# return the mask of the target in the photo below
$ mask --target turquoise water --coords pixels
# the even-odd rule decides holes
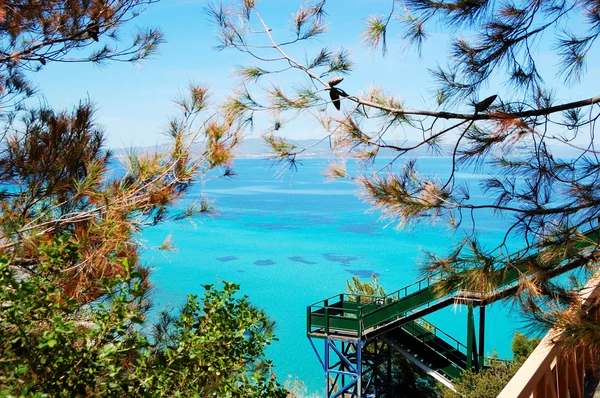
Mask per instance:
[[[189,222],[163,224],[144,231],[142,238],[147,248],[143,258],[153,266],[152,280],[156,286],[154,297],[155,310],[173,305],[176,309],[190,294],[203,294],[202,285],[225,280],[240,284],[242,293],[248,295],[253,303],[265,309],[276,322],[278,341],[269,347],[268,354],[277,366],[275,370],[281,381],[291,375],[303,381],[310,391],[320,391],[323,385],[323,371],[305,335],[305,314],[307,305],[338,293],[344,292],[346,280],[353,275],[367,278],[375,272],[383,286],[389,293],[420,278],[417,265],[423,257],[422,250],[444,254],[464,235],[449,231],[442,226],[424,225],[399,231],[379,220],[379,213],[367,213],[369,206],[357,198],[357,187],[348,181],[325,182],[322,173],[326,160],[313,159],[305,160],[295,173],[288,173],[278,176],[279,169],[264,160],[248,160],[236,161],[237,177],[233,180],[214,180],[202,187],[198,184],[182,202],[182,206],[199,198],[202,192],[215,200],[220,215],[215,217],[199,217]],[[510,357],[510,341],[515,330],[519,327],[518,316],[508,305],[495,305],[488,309],[486,315],[486,352],[491,353],[494,348],[503,357]],[[463,342],[466,331],[466,309],[456,306],[428,318],[437,326]],[[485,242],[496,243],[506,222],[488,214],[479,226],[479,236]],[[442,178],[448,173],[449,158],[425,158],[418,161],[423,174],[437,173]],[[477,196],[477,182],[484,174],[459,174],[459,179],[475,188],[473,194]],[[177,251],[169,252],[155,250],[170,233]]]

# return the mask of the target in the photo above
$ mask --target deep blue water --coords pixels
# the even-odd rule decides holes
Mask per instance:
[[[357,187],[348,181],[325,182],[323,175],[325,160],[306,159],[296,172],[279,175],[278,169],[265,160],[236,160],[237,177],[233,180],[211,180],[204,186],[197,184],[181,203],[181,207],[198,199],[202,193],[214,199],[220,215],[213,217],[199,216],[190,222],[168,223],[143,231],[142,238],[147,248],[143,258],[154,267],[152,279],[156,287],[154,298],[155,310],[171,305],[177,308],[190,293],[203,294],[202,285],[225,280],[240,284],[242,293],[248,295],[253,303],[265,309],[276,322],[278,340],[267,351],[276,366],[275,372],[283,382],[290,374],[304,382],[310,391],[321,391],[324,378],[322,369],[305,336],[306,305],[345,291],[346,281],[354,275],[365,278],[376,272],[382,285],[389,293],[411,283],[420,277],[417,265],[423,258],[423,250],[445,255],[464,234],[447,230],[444,226],[421,225],[398,230],[379,220],[380,214],[368,212],[369,206],[357,197]],[[486,352],[491,354],[495,349],[501,357],[510,357],[510,341],[515,330],[522,325],[508,304],[496,304],[486,311]],[[430,316],[428,320],[464,343],[466,331],[466,309],[458,306]],[[480,238],[491,245],[501,236],[505,222],[488,213],[478,224]],[[443,179],[449,172],[449,158],[423,158],[418,161],[422,174],[436,174]],[[477,183],[486,173],[458,174],[459,179],[474,188],[473,195],[478,196]],[[170,233],[177,251],[169,252],[155,250]]]

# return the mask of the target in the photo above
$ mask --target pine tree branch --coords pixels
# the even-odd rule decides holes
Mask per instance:
[[[478,120],[501,120],[543,116],[567,110],[575,109],[600,103],[600,95],[586,99],[554,106],[527,111],[517,112],[513,112],[465,113],[458,113],[442,111],[431,111],[416,109],[408,109],[392,107],[380,104],[364,99],[355,96],[349,95],[342,90],[337,90],[339,95],[357,104],[384,111],[398,116],[407,115],[435,117],[445,119],[453,119],[477,121]],[[282,57],[288,61],[292,66],[303,71],[312,79],[321,83],[326,90],[330,90],[331,86],[321,78],[285,52],[276,42],[271,34],[271,30],[255,8],[254,11],[264,28],[267,35],[272,44],[272,48],[278,51]]]

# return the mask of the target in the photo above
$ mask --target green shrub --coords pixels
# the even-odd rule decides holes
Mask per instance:
[[[145,317],[148,307],[145,297],[148,289],[144,274],[132,268],[125,262],[126,276],[102,281],[106,294],[102,300],[83,307],[63,293],[54,283],[63,261],[77,254],[67,235],[42,248],[48,260],[37,268],[35,274],[27,275],[11,266],[12,259],[6,256],[0,258],[0,396],[120,396],[205,396],[284,397],[286,393],[271,374],[271,363],[264,359],[264,349],[272,339],[272,324],[263,312],[252,306],[246,297],[235,297],[239,286],[225,282],[221,290],[209,285],[201,301],[191,295],[178,316],[164,315],[151,337]]]

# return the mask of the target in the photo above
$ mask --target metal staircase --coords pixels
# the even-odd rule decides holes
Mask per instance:
[[[327,397],[370,397],[375,390],[378,397],[384,397],[391,377],[381,373],[390,372],[391,351],[395,350],[452,390],[452,380],[468,369],[476,372],[484,366],[485,306],[502,299],[514,292],[520,279],[529,277],[530,264],[542,253],[543,249],[538,252],[525,256],[521,252],[503,259],[504,265],[496,271],[496,290],[483,296],[457,288],[446,294],[439,295],[440,283],[444,276],[440,274],[427,277],[383,297],[374,297],[340,294],[307,306],[307,335],[324,369],[327,388]],[[467,305],[467,328],[466,345],[460,342],[424,320],[424,316],[454,304]],[[595,228],[586,232],[572,247],[580,254],[598,245],[600,229]],[[557,276],[576,267],[565,262],[546,274]],[[479,309],[479,337],[475,334],[474,307]],[[314,343],[320,339],[324,340],[324,350],[320,352]]]

